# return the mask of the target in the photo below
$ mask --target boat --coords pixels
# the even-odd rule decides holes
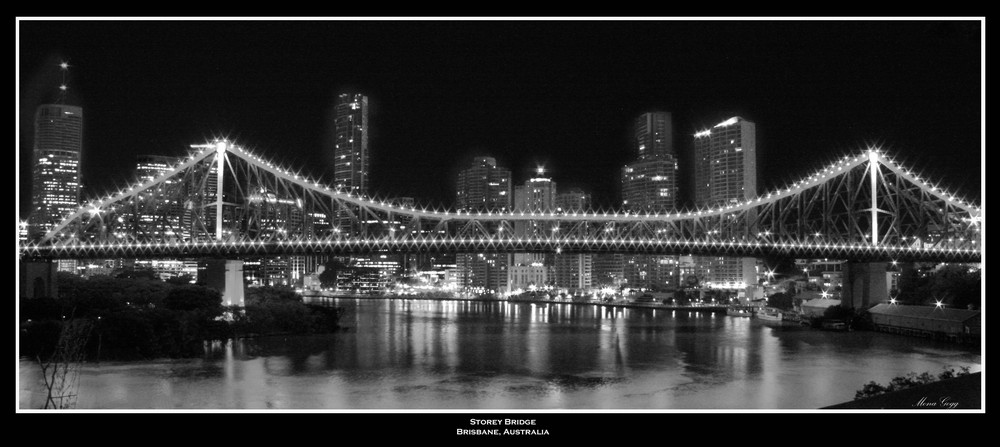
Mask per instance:
[[[758,311],[756,316],[760,319],[766,321],[772,321],[781,322],[783,318],[781,311],[777,309],[769,307],[765,307]]]
[[[726,310],[726,315],[736,317],[751,317],[753,314],[749,307],[733,306],[729,306]]]
[[[827,320],[822,322],[821,327],[822,329],[832,331],[848,331],[849,327],[847,326],[846,322],[838,320]]]

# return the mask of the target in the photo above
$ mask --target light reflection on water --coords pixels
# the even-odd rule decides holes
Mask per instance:
[[[78,408],[141,409],[727,409],[811,409],[848,401],[867,381],[888,382],[891,378],[913,372],[940,372],[944,366],[980,368],[981,354],[951,344],[886,334],[864,332],[834,333],[795,327],[771,327],[753,319],[674,311],[563,304],[463,301],[338,299],[330,302],[345,309],[342,333],[318,336],[281,336],[213,343],[201,359],[87,364],[82,370]],[[40,408],[44,399],[38,368],[29,360],[20,361],[20,408]]]

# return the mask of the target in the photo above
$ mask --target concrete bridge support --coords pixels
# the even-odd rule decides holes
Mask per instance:
[[[841,302],[843,306],[859,309],[865,309],[888,300],[887,263],[883,262],[846,262],[844,266],[841,296]]]
[[[198,275],[197,281],[204,284],[208,287],[217,289],[222,293],[223,305],[244,306],[244,298],[245,286],[243,276],[243,260],[206,259],[199,262]]]
[[[19,298],[38,298],[43,297],[58,298],[57,269],[57,264],[51,260],[47,261],[29,261],[19,260]]]

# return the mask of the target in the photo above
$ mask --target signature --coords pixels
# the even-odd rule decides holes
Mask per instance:
[[[913,405],[913,407],[924,408],[937,408],[954,409],[958,407],[959,403],[960,402],[952,401],[950,396],[945,396],[938,399],[938,401],[930,400],[925,396]]]

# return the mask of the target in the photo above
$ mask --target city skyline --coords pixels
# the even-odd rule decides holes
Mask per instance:
[[[221,133],[307,175],[331,174],[306,168],[320,165],[326,147],[336,94],[353,86],[372,101],[371,190],[382,197],[411,196],[420,204],[454,206],[454,181],[462,160],[476,155],[495,157],[520,184],[539,165],[557,182],[591,192],[595,207],[620,207],[620,167],[635,157],[629,144],[635,118],[647,111],[662,110],[674,115],[674,144],[680,157],[681,195],[689,198],[693,134],[737,113],[757,124],[762,192],[798,179],[838,157],[861,150],[868,144],[880,144],[888,153],[970,198],[978,195],[980,178],[967,175],[969,158],[980,153],[977,128],[979,84],[945,81],[941,78],[981,82],[978,64],[978,22],[879,22],[880,27],[864,22],[594,22],[589,24],[608,34],[593,32],[571,41],[560,32],[584,29],[589,23],[511,22],[476,24],[465,22],[264,22],[257,36],[298,36],[311,31],[327,37],[360,30],[358,47],[380,50],[347,74],[324,83],[316,79],[332,69],[303,50],[291,50],[281,56],[248,32],[250,22],[210,22],[220,34],[248,37],[246,48],[264,49],[252,58],[268,69],[249,70],[234,62],[249,51],[226,42],[189,56],[177,53],[203,23],[175,22],[20,21],[20,212],[27,211],[24,146],[32,143],[24,131],[25,110],[50,101],[59,84],[50,80],[60,71],[49,63],[57,58],[71,63],[67,103],[83,105],[87,112],[82,168],[88,196],[131,181],[135,171],[120,162],[142,154],[180,155],[192,144]],[[665,72],[659,64],[637,65],[643,73],[632,73],[610,62],[583,62],[584,50],[604,51],[631,40],[664,39],[694,28],[716,31],[701,42],[687,40],[688,47],[670,46],[699,66]],[[144,56],[117,66],[118,76],[93,79],[111,64],[108,53],[98,58],[75,42],[57,39],[64,32],[83,40],[103,24],[115,31],[136,30],[135,42],[108,44],[125,55],[142,48]],[[856,61],[870,62],[872,70],[857,70],[841,65],[845,51],[824,53],[817,45],[830,30],[841,30],[842,38],[878,43],[872,49],[849,45]],[[773,95],[778,85],[765,77],[780,72],[785,78],[812,72],[805,68],[820,59],[829,75],[786,84],[781,99],[748,89],[755,83]],[[418,55],[392,47],[398,31],[408,30],[414,41],[406,48],[425,48]],[[742,31],[749,37],[719,47],[698,60],[694,52]],[[849,108],[847,103],[861,103],[862,92],[885,107],[880,111]],[[738,74],[718,70],[717,58],[747,62]],[[795,36],[801,41],[751,50],[751,43],[776,43],[775,35]],[[914,70],[914,65],[950,59],[949,70]],[[765,55],[791,49],[799,62],[768,59]],[[468,36],[465,45],[443,45],[442,41],[458,32]],[[526,72],[501,65],[505,57],[524,62]],[[244,69],[223,83],[229,64]],[[903,56],[919,50],[921,61],[903,61]],[[497,59],[481,55],[474,49],[496,50]],[[947,150],[932,150],[944,140],[952,141]],[[104,127],[120,117],[117,133]],[[941,131],[926,128],[931,115]],[[544,67],[560,67],[563,71],[546,75]],[[775,34],[761,35],[768,26],[777,27]],[[879,53],[892,42],[893,54]],[[762,67],[756,58],[780,67]],[[142,104],[155,101],[159,106],[142,109]],[[488,36],[492,30],[511,39]],[[711,83],[697,76],[713,74]],[[159,74],[150,63],[160,60]],[[447,175],[447,183],[432,180]],[[479,57],[481,64],[464,64]]]

